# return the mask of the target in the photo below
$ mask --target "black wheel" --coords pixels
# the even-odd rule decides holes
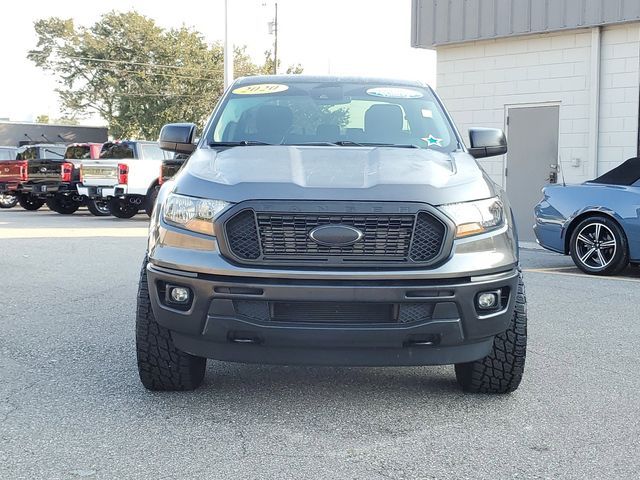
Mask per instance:
[[[10,194],[0,194],[0,208],[5,209],[7,209],[12,208],[17,205],[18,201],[18,197],[16,195]]]
[[[49,197],[46,199],[46,203],[49,209],[57,213],[67,215],[72,214],[80,208],[81,203],[73,199],[71,195],[66,195],[60,194],[52,197]]]
[[[110,205],[108,201],[103,199],[87,199],[86,204],[87,208],[92,215],[97,216],[107,216],[111,215]]]
[[[146,198],[145,207],[145,211],[148,216],[151,217],[156,201],[159,191],[161,187],[160,185],[155,185],[149,192]]]
[[[109,202],[109,208],[112,215],[118,218],[127,219],[131,218],[137,214],[139,210],[139,205],[134,204],[130,202],[126,199],[112,198]]]
[[[572,258],[577,267],[585,273],[597,275],[616,275],[623,271],[629,263],[629,256],[628,243],[624,232],[617,222],[605,216],[594,216],[582,220],[574,229],[570,241],[570,249]]]
[[[18,202],[22,208],[29,211],[33,211],[37,210],[43,206],[45,202],[44,200],[29,194],[23,194],[19,196]]]
[[[140,276],[137,302],[136,323],[136,341],[137,361],[140,380],[146,389],[158,391],[179,391],[194,390],[202,383],[206,368],[206,359],[193,356],[177,349],[172,340],[170,331],[156,322],[150,303],[146,271],[147,259],[144,259]]]
[[[527,315],[525,289],[520,275],[515,303],[515,308],[511,322],[507,331],[495,337],[492,351],[485,358],[472,362],[454,365],[457,381],[462,387],[464,391],[474,393],[489,393],[502,394],[511,392],[517,389],[522,379],[525,364],[527,337]]]

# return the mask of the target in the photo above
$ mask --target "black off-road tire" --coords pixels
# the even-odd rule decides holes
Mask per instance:
[[[86,204],[87,208],[92,215],[97,216],[110,216],[111,214],[109,203],[107,200],[91,199],[87,199]]]
[[[629,254],[628,241],[624,231],[617,222],[606,216],[600,215],[596,215],[584,219],[577,225],[573,229],[570,241],[570,250],[571,256],[576,266],[585,273],[593,275],[603,275],[608,276],[620,274],[629,265]],[[611,250],[602,249],[602,253],[610,262],[603,268],[591,261],[584,262],[580,257],[579,248],[577,244],[579,235],[591,226],[598,224],[603,225],[602,231],[607,229],[612,234],[616,246],[613,255]]]
[[[485,358],[472,362],[454,365],[457,380],[465,392],[501,394],[510,393],[517,389],[523,377],[526,353],[527,335],[527,317],[526,300],[524,284],[520,275],[513,316],[507,331],[495,337],[492,351]]]
[[[156,391],[183,391],[194,390],[202,383],[206,368],[206,358],[196,357],[177,349],[172,340],[170,331],[156,322],[150,303],[146,271],[147,259],[144,259],[140,276],[137,304],[136,325],[136,339],[137,361],[140,379],[145,388]]]
[[[17,195],[9,194],[0,194],[0,208],[3,209],[7,209],[12,208],[17,205],[19,200]]]
[[[29,194],[21,194],[18,201],[21,207],[26,210],[31,211],[35,211],[39,209],[44,205],[45,201],[42,199],[36,197]]]
[[[151,188],[146,198],[145,209],[145,213],[151,218],[153,211],[159,191],[161,187],[160,185],[156,185]]]
[[[129,219],[133,217],[137,214],[139,210],[139,206],[132,204],[125,199],[112,198],[109,203],[109,207],[112,215],[118,218],[125,219]]]
[[[49,209],[55,212],[60,214],[67,215],[75,213],[80,207],[81,203],[74,200],[70,196],[64,195],[54,195],[56,196],[46,198],[46,204]]]

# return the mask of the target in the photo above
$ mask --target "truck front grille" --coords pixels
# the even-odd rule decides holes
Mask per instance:
[[[263,322],[312,323],[370,324],[375,323],[387,323],[406,324],[432,320],[435,304],[429,303],[404,303],[394,304],[390,303],[340,302],[278,302],[234,300],[233,303],[236,314],[247,319]]]
[[[259,213],[257,218],[263,252],[265,256],[378,256],[391,259],[401,259],[406,257],[410,246],[414,220],[412,215],[361,216],[345,215],[281,214]],[[352,245],[332,247],[318,244],[309,237],[310,231],[319,226],[332,224],[355,227],[364,234],[361,240]]]
[[[448,228],[444,221],[431,211],[421,210],[400,214],[382,213],[378,214],[362,213],[350,214],[345,213],[267,212],[251,208],[244,208],[230,214],[222,223],[225,238],[220,238],[222,253],[241,263],[264,265],[289,265],[301,266],[326,265],[348,267],[375,266],[421,266],[434,264],[446,254],[445,247],[450,246],[448,239]],[[349,245],[329,245],[318,243],[309,234],[315,229],[326,225],[353,227],[363,234],[361,238]]]

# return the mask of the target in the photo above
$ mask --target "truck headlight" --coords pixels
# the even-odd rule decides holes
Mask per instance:
[[[483,233],[499,228],[504,224],[504,209],[502,201],[497,197],[489,199],[469,202],[449,204],[438,207],[456,223],[456,232],[455,237],[460,238]]]
[[[168,195],[163,207],[163,218],[166,223],[181,228],[195,232],[213,236],[213,220],[217,214],[221,212],[231,204],[221,200],[214,200],[185,196],[172,193]]]

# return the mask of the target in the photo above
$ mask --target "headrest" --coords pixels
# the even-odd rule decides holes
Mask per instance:
[[[403,126],[403,111],[399,105],[385,104],[377,104],[370,107],[365,114],[365,133],[382,134],[392,132],[398,132],[402,130]]]
[[[334,141],[338,139],[340,135],[340,127],[336,124],[319,124],[316,131],[317,136],[326,141]]]
[[[287,133],[291,126],[293,121],[293,115],[291,109],[284,106],[264,105],[258,108],[256,119],[256,125],[258,132],[265,133],[276,133],[283,134]]]

